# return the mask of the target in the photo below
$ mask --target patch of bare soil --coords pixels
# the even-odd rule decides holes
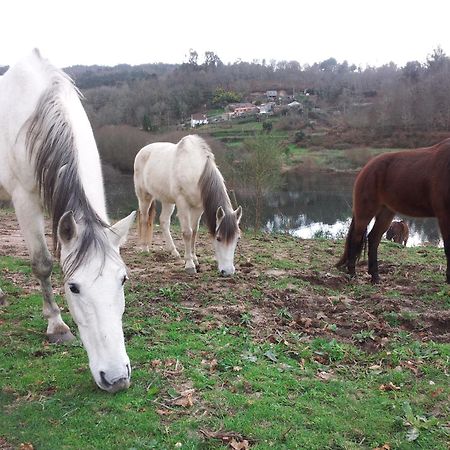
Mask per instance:
[[[135,226],[121,252],[130,272],[129,290],[137,295],[142,314],[164,314],[162,310],[168,299],[161,288],[177,290],[176,298],[169,301],[178,303],[181,314],[185,313],[204,330],[219,326],[245,325],[257,340],[280,340],[285,332],[299,333],[306,338],[320,336],[345,341],[359,342],[367,351],[374,351],[384,344],[387,337],[402,330],[419,340],[450,341],[450,313],[442,303],[423,299],[424,295],[441,291],[444,285],[444,274],[441,284],[431,282],[421,285],[417,283],[417,268],[410,266],[400,286],[398,279],[388,274],[390,267],[379,264],[385,273],[382,283],[374,289],[370,287],[369,278],[360,267],[357,279],[349,281],[346,275],[334,269],[333,265],[340,255],[341,245],[333,243],[323,252],[313,240],[296,240],[286,237],[261,235],[250,239],[242,238],[236,252],[236,275],[230,279],[218,276],[214,262],[212,246],[206,233],[200,233],[197,251],[201,268],[196,276],[185,274],[183,261],[174,259],[165,251],[160,232],[156,230],[150,254],[141,253],[138,247]],[[1,213],[0,218],[0,254],[27,258],[27,252],[14,215]],[[264,265],[258,255],[276,247],[278,257],[292,263],[285,269],[275,269]],[[322,252],[323,270],[310,269],[309,258]],[[22,288],[36,289],[37,285],[34,279],[18,279]],[[182,254],[182,240],[174,233],[175,244]],[[394,289],[398,294],[395,299],[389,295]],[[0,278],[12,276],[3,271]],[[148,291],[153,293],[150,300]]]

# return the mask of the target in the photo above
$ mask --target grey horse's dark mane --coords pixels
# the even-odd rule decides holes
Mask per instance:
[[[34,167],[36,181],[44,207],[51,216],[52,224],[52,236],[54,248],[58,250],[57,239],[57,231],[59,220],[66,211],[73,211],[76,223],[83,223],[82,232],[79,245],[66,260],[64,267],[65,276],[69,277],[85,260],[91,248],[98,248],[105,256],[107,248],[106,244],[107,240],[105,230],[109,225],[102,221],[93,208],[86,195],[79,174],[77,158],[77,151],[72,127],[61,100],[61,90],[69,88],[76,89],[69,77],[59,70],[49,65],[48,70],[52,70],[49,86],[42,94],[33,113],[27,122],[26,144],[30,159]]]
[[[199,184],[204,211],[203,216],[211,236],[216,236],[216,214],[217,210],[221,205],[225,214],[219,228],[221,238],[226,242],[231,242],[239,231],[238,223],[229,198],[223,178],[215,163],[214,156],[203,139],[198,138],[205,147],[206,153],[206,162],[201,176],[199,180]]]

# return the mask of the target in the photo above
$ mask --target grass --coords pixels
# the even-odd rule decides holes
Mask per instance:
[[[91,378],[84,349],[78,341],[61,347],[47,343],[44,337],[45,323],[41,313],[41,299],[27,262],[13,257],[0,257],[1,286],[8,293],[10,305],[0,309],[0,448],[4,441],[14,449],[27,442],[40,449],[152,449],[211,449],[242,448],[263,449],[373,449],[387,444],[393,449],[446,449],[448,445],[450,344],[421,338],[429,312],[435,311],[438,318],[447,312],[449,293],[442,281],[443,250],[430,247],[406,249],[387,244],[380,249],[380,266],[397,268],[385,276],[385,287],[368,285],[360,267],[358,281],[349,284],[329,267],[343,243],[325,240],[299,241],[286,235],[266,237],[245,234],[237,264],[242,267],[235,280],[221,280],[208,268],[194,278],[186,278],[168,265],[163,278],[158,278],[147,255],[134,252],[125,254],[132,274],[126,291],[127,305],[123,326],[133,370],[132,385],[128,391],[110,395],[96,388]],[[148,279],[141,271],[133,276],[133,267],[148,267]],[[71,317],[63,310],[65,321],[75,330]],[[269,258],[276,247],[277,258]],[[64,305],[64,299],[57,297],[59,305]],[[351,322],[349,333],[342,333]],[[61,282],[57,272],[55,285]]]

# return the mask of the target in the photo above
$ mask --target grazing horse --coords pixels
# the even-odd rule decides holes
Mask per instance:
[[[338,267],[345,267],[351,276],[355,276],[355,264],[362,251],[366,229],[371,219],[375,217],[375,222],[368,236],[368,270],[374,284],[379,281],[377,251],[380,240],[388,228],[396,212],[413,217],[436,217],[442,234],[447,262],[446,281],[450,284],[450,173],[450,138],[430,147],[383,154],[370,160],[360,172],[355,180],[353,192],[353,215],[346,241],[343,255],[337,264]]]
[[[389,227],[386,233],[386,239],[394,242],[398,244],[402,244],[406,246],[409,236],[409,229],[407,224],[402,220],[398,221],[393,221]]]
[[[162,205],[160,224],[168,249],[174,257],[180,257],[170,234],[170,219],[176,205],[185,247],[185,270],[191,274],[195,274],[198,261],[195,251],[195,242],[200,219],[204,211],[206,224],[213,239],[216,257],[220,274],[226,276],[234,274],[234,253],[240,235],[239,224],[242,214],[242,207],[233,210],[222,176],[215,163],[214,156],[206,142],[197,135],[189,135],[180,140],[177,144],[169,143],[153,143],[141,149],[136,156],[134,164],[134,180],[135,190],[139,203],[138,225],[140,241],[147,250],[152,239],[155,204],[154,200],[160,201]]]
[[[31,257],[33,274],[39,279],[43,296],[43,315],[48,319],[47,336],[52,343],[72,340],[73,336],[61,317],[60,310],[53,297],[51,282],[52,260],[44,234],[44,212],[51,216],[53,243],[63,271],[65,294],[71,314],[78,327],[81,340],[88,354],[90,370],[97,385],[108,392],[114,392],[129,387],[131,371],[129,359],[125,348],[122,321],[124,309],[124,295],[123,284],[127,278],[126,268],[119,254],[119,247],[125,240],[135,212],[111,227],[106,212],[102,174],[98,153],[91,127],[74,84],[64,73],[53,66],[35,50],[0,77],[0,192],[12,200],[21,230]]]

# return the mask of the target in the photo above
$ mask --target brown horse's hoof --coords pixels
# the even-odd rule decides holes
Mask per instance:
[[[72,341],[76,338],[75,337],[70,331],[71,330],[68,330],[64,332],[59,332],[55,333],[47,334],[47,337],[50,343],[59,344]]]
[[[380,277],[377,275],[372,275],[371,283],[374,284],[379,284],[380,282]]]

